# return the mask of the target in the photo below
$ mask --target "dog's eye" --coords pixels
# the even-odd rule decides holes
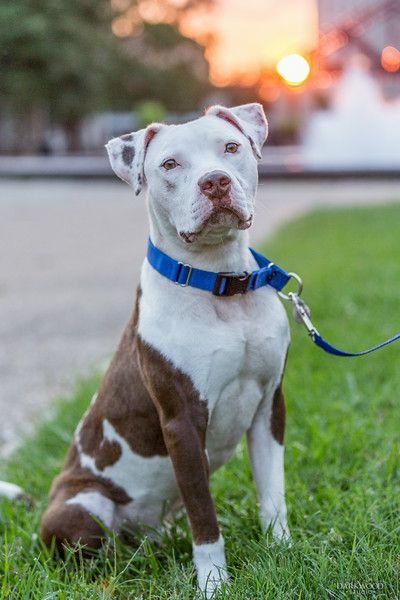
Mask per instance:
[[[170,170],[175,168],[177,165],[176,161],[173,159],[167,159],[162,165],[166,170]]]
[[[225,147],[226,152],[230,153],[234,153],[237,152],[239,146],[237,143],[231,142],[229,143],[227,143]]]

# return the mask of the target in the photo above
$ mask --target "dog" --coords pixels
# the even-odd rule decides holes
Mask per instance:
[[[89,408],[76,429],[64,466],[51,488],[48,507],[42,518],[41,535],[48,547],[54,538],[57,546],[81,544],[98,549],[105,528],[119,533],[126,523],[160,528],[166,505],[173,508],[183,503],[191,527],[193,554],[199,588],[209,598],[228,578],[223,539],[209,487],[209,476],[232,456],[239,441],[246,432],[252,471],[258,493],[262,528],[279,540],[290,539],[284,493],[284,449],[285,407],[282,382],[290,336],[286,313],[275,291],[269,285],[243,293],[240,282],[259,265],[248,248],[248,230],[252,223],[258,178],[257,163],[269,128],[261,105],[253,103],[230,108],[214,105],[199,119],[180,125],[153,124],[144,129],[112,139],[106,146],[113,170],[138,193],[146,181],[152,252],[179,266],[181,274],[174,282],[151,265],[149,257],[144,261],[134,310],[112,361]],[[192,274],[197,270],[218,273],[218,292],[192,287]],[[219,288],[229,282],[231,286],[226,294]]]

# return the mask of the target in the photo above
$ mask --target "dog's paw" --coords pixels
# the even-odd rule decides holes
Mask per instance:
[[[268,541],[271,546],[276,546],[280,544],[284,544],[290,547],[291,545],[291,535],[289,527],[286,518],[279,518],[279,516],[275,516],[273,519],[269,518],[263,518],[261,517],[262,527]]]
[[[217,542],[209,544],[203,544],[199,545],[193,544],[193,557],[197,572],[198,586],[204,597],[208,599],[213,597],[220,588],[223,583],[227,583],[228,579],[224,549],[224,542],[221,535]]]
[[[198,583],[199,589],[203,598],[209,599],[218,597],[219,593],[222,590],[222,586],[226,587],[229,583],[229,577],[226,569],[216,568],[214,567],[206,576],[205,572],[200,578],[198,574]]]
[[[282,524],[281,522],[276,522],[272,529],[272,543],[275,545],[280,544],[284,544],[288,547],[290,547],[292,543],[291,533],[287,523]]]

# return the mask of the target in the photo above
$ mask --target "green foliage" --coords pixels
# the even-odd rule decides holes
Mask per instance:
[[[118,41],[111,33],[111,12],[108,0],[75,0],[69,3],[61,0],[3,0],[0,4],[0,70],[2,74],[2,96],[13,113],[30,111],[34,106],[40,106],[54,118],[62,121],[104,108],[109,102],[115,86],[118,82],[118,73],[121,69],[123,59]]]
[[[232,600],[299,599],[344,599],[398,598],[400,557],[399,524],[400,455],[399,435],[400,341],[365,358],[337,358],[326,355],[309,341],[305,330],[290,319],[293,337],[285,381],[287,403],[286,482],[289,519],[293,537],[292,547],[271,547],[259,528],[257,502],[244,440],[229,463],[212,477],[212,490],[226,544],[231,584],[224,597]],[[52,598],[101,599],[186,599],[194,597],[194,572],[191,563],[190,531],[184,517],[177,517],[170,532],[164,532],[159,546],[139,539],[136,546],[114,539],[98,557],[81,565],[71,556],[62,564],[53,561],[37,539],[40,516],[46,504],[46,494],[54,474],[59,470],[74,428],[98,384],[98,376],[89,381],[81,383],[72,400],[59,403],[56,416],[37,430],[35,437],[25,443],[1,475],[24,486],[32,495],[35,503],[31,511],[22,503],[12,507],[5,500],[0,502],[0,572],[5,573],[0,585],[0,598],[43,600]],[[284,227],[262,250],[279,265],[302,275],[305,286],[304,297],[312,308],[316,326],[328,339],[347,350],[361,350],[400,331],[398,296],[400,265],[398,258],[398,225],[400,218],[400,205],[377,208],[319,212]]]
[[[204,56],[204,48],[180,34],[176,24],[144,24],[142,35],[124,39],[113,36],[111,25],[115,14],[109,0],[75,0],[71,3],[64,0],[3,0],[0,4],[0,71],[1,75],[0,108],[15,116],[25,116],[39,110],[54,122],[72,126],[85,115],[102,110],[130,110],[136,100],[158,100],[174,112],[194,110],[208,88],[208,66]],[[178,13],[184,12],[191,2],[182,3]]]
[[[155,122],[161,122],[165,119],[166,113],[165,107],[161,102],[154,100],[150,100],[148,101],[144,101],[137,105],[135,109],[136,115],[139,119],[140,127],[145,127],[149,124]]]
[[[136,62],[135,69],[128,86],[134,98],[146,101],[153,100],[160,102],[166,109],[176,113],[185,113],[198,109],[201,104],[206,93],[211,89],[208,79],[208,64],[204,56],[204,48],[191,39],[183,36],[175,26],[161,23],[157,24],[151,24],[145,23],[143,33],[136,38],[127,41],[127,49]]]

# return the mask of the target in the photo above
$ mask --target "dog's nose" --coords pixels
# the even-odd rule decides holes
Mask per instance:
[[[219,199],[223,197],[229,190],[231,186],[231,178],[225,172],[221,171],[213,171],[201,177],[198,182],[199,187],[202,193],[204,193],[208,198],[213,199]]]

